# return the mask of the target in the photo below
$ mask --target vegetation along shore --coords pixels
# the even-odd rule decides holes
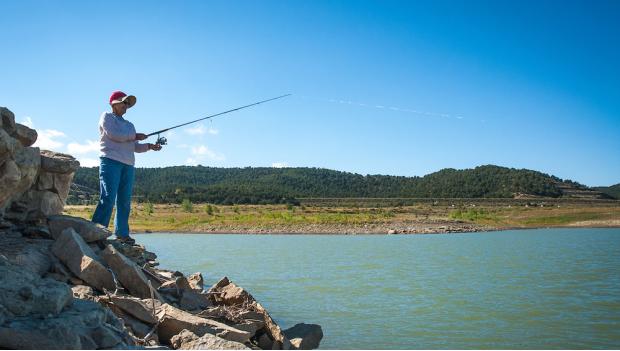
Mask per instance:
[[[620,202],[613,200],[523,199],[448,199],[407,201],[394,199],[308,199],[302,200],[300,205],[231,205],[195,204],[187,200],[180,204],[135,203],[130,219],[130,226],[134,232],[236,233],[243,234],[413,234],[452,233],[523,228],[556,227],[620,227]],[[66,205],[63,213],[89,219],[94,209],[94,205]]]

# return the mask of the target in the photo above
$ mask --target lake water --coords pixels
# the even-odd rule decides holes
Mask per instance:
[[[136,240],[158,254],[162,268],[175,269],[189,274],[200,270],[209,286],[225,275],[238,285],[248,290],[270,313],[284,330],[299,322],[320,324],[325,332],[320,348],[343,349],[473,349],[577,349],[620,348],[620,229],[540,229],[466,234],[391,236],[259,235],[149,234],[135,235]]]

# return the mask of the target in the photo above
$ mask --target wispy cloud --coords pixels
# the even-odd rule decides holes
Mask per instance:
[[[67,144],[67,149],[70,154],[85,154],[99,151],[100,147],[100,146],[99,142],[95,141],[88,140],[87,139],[85,144],[80,144],[75,142]]]
[[[205,157],[209,159],[217,161],[221,161],[225,159],[224,155],[223,155],[212,150],[207,147],[208,146],[203,145],[199,145],[197,146],[191,147],[191,154],[196,157]]]
[[[272,162],[272,167],[275,168],[284,168],[288,167],[288,164],[285,162],[274,162],[273,164]]]
[[[36,141],[33,145],[34,147],[38,147],[42,149],[54,150],[57,151],[63,147],[64,143],[55,139],[60,138],[64,138],[66,137],[65,133],[57,130],[51,129],[38,129],[37,132],[38,136]],[[35,128],[34,122],[33,122],[31,117],[26,117],[19,123],[31,128]]]
[[[207,133],[212,135],[216,135],[219,134],[219,130],[215,129],[211,127],[206,128],[204,124],[204,122],[193,127],[186,128],[185,131],[187,134],[194,135],[203,135]]]

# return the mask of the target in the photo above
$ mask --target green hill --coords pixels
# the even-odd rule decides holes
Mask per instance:
[[[595,187],[594,189],[612,197],[616,199],[620,199],[620,183],[618,184],[606,187]]]
[[[601,198],[605,196],[583,185],[536,171],[487,165],[465,170],[446,169],[421,177],[412,177],[377,175],[364,175],[318,168],[217,168],[198,166],[180,166],[160,168],[136,168],[134,195],[139,200],[160,203],[180,203],[184,198],[195,202],[208,202],[226,204],[296,203],[296,198],[313,197],[346,198],[350,197],[397,198],[509,198],[523,196],[559,197],[566,196]],[[92,201],[99,193],[98,168],[81,168],[76,172],[68,203],[72,204]]]

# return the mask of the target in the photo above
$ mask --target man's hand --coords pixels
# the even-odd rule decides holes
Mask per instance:
[[[143,133],[136,133],[135,138],[135,140],[139,141],[144,140],[147,138],[147,135]]]
[[[160,151],[162,148],[163,147],[159,144],[153,144],[149,143],[148,146],[150,150],[156,151]]]

